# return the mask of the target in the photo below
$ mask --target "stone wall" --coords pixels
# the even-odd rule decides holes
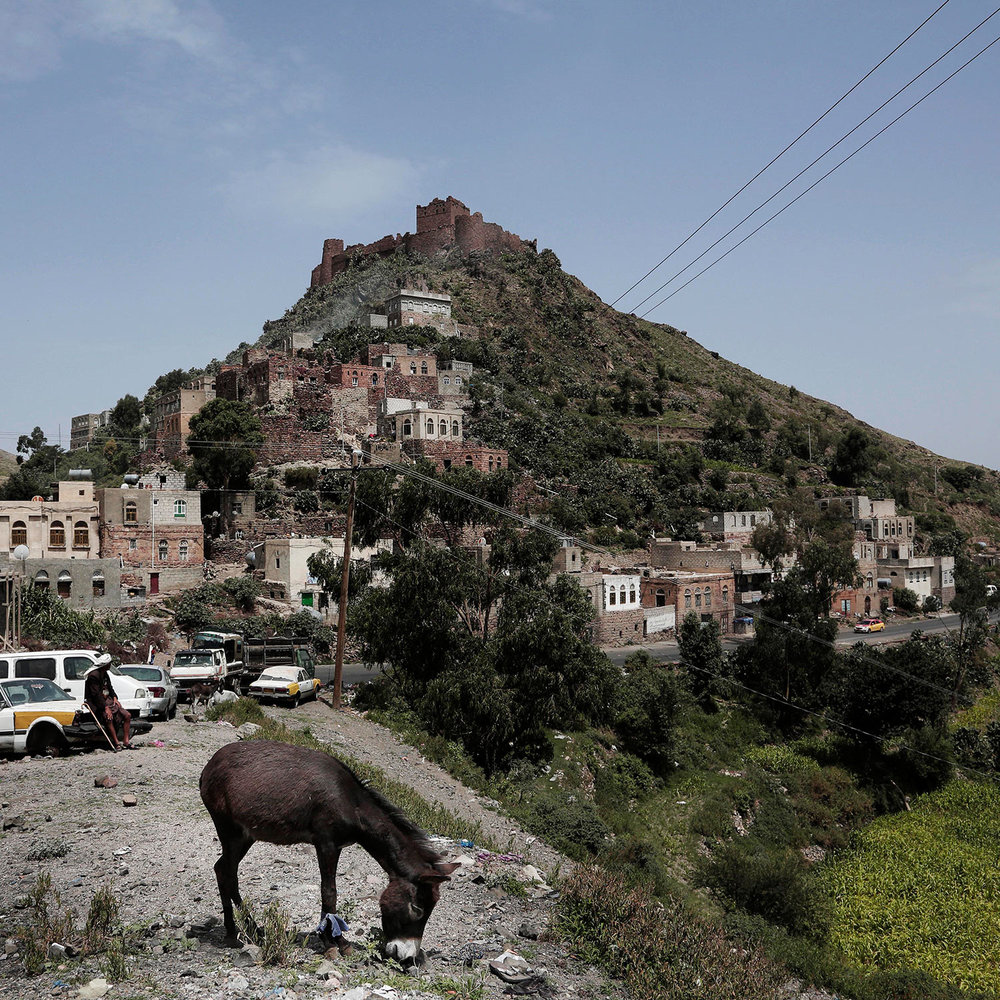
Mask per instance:
[[[609,611],[598,615],[596,622],[595,641],[600,646],[623,646],[641,642],[644,632],[644,613],[642,607],[616,611]]]

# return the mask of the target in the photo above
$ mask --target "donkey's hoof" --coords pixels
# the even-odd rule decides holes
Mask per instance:
[[[223,940],[223,946],[230,948],[242,948],[242,943],[239,939],[237,933],[226,934]]]

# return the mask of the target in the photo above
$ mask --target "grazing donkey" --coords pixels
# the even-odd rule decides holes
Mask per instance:
[[[277,844],[312,843],[316,849],[321,875],[321,911],[319,931],[327,945],[347,946],[342,934],[347,925],[337,915],[336,871],[342,848],[355,843],[364,848],[388,874],[390,881],[380,898],[385,954],[403,964],[422,961],[421,943],[425,925],[439,897],[439,887],[458,866],[444,862],[428,842],[427,835],[377,792],[367,786],[343,763],[323,752],[265,740],[231,743],[219,749],[202,770],[200,794],[216,826],[223,853],[215,865],[227,936],[236,939],[233,905],[242,906],[238,885],[238,865],[257,839]]]

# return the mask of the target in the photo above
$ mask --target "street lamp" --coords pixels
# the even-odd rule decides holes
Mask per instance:
[[[25,564],[30,551],[27,545],[19,544],[14,549],[12,553],[13,558],[21,562],[21,569],[20,578],[16,581],[15,592],[15,625],[14,632],[16,648],[20,648],[21,642],[21,620],[23,603],[22,598],[22,589],[25,572]]]

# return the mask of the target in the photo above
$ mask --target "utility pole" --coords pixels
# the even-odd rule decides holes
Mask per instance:
[[[809,460],[811,464],[812,461],[811,436],[811,425],[807,424],[808,446]]]
[[[351,476],[346,520],[340,597],[338,607],[338,623],[334,678],[333,707],[338,711],[341,707],[343,662],[346,636],[346,622],[353,523],[357,478],[359,467],[356,461],[361,452],[353,451],[351,458]]]

